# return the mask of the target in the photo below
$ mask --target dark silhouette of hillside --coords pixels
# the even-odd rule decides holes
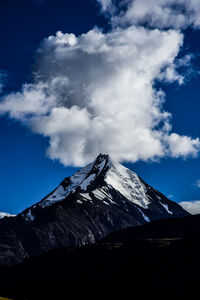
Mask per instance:
[[[78,248],[60,248],[38,256],[28,258],[21,264],[10,267],[0,267],[0,295],[19,299],[122,299],[161,299],[180,299],[184,297],[188,299],[199,299],[192,296],[199,292],[200,276],[200,215],[174,219],[170,219],[155,221],[151,223],[122,230],[114,233],[94,245],[85,246]]]

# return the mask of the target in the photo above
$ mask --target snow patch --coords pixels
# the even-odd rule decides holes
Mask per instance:
[[[102,200],[106,198],[106,196],[102,190],[103,189],[97,189],[93,191],[92,194],[98,198],[98,199]]]
[[[95,177],[95,174],[92,174],[88,177],[87,177],[89,172],[90,172],[94,165],[95,161],[86,166],[70,177],[69,185],[65,188],[61,185],[52,193],[46,198],[42,201],[40,202],[40,206],[44,208],[44,207],[49,206],[56,202],[64,200],[69,194],[75,192],[76,188],[79,186],[84,190],[86,190],[88,186],[92,181]]]
[[[150,222],[150,218],[149,220],[148,216],[146,216],[142,210],[138,208],[143,217],[146,222]]]
[[[62,201],[70,192],[71,191],[66,191],[63,187],[62,185],[59,185],[57,189],[54,189],[56,190],[47,197],[47,198],[40,202],[40,206],[44,208],[45,207],[50,205],[58,201]]]
[[[34,220],[35,218],[32,213],[30,209],[28,211],[24,216],[26,221],[29,222]]]
[[[168,205],[161,202],[159,202],[165,209],[169,214],[173,214],[174,213],[169,210]]]
[[[75,187],[81,184],[84,179],[86,178],[88,174],[91,170],[94,164],[94,162],[93,162],[89,164],[80,170],[72,176],[70,178],[71,184],[72,182],[73,187]]]
[[[99,165],[99,170],[98,175],[99,175],[105,166],[106,162],[105,158]]]
[[[88,193],[80,193],[80,194],[84,199],[85,200],[86,199],[91,201],[92,200]]]
[[[14,217],[17,215],[7,213],[5,212],[0,212],[0,219],[4,218],[5,217]]]
[[[96,174],[92,174],[86,178],[81,184],[81,186],[80,184],[81,189],[86,191],[87,189],[87,188],[95,178],[96,176]]]
[[[103,201],[104,204],[108,205],[110,204],[105,201]]]
[[[144,208],[147,208],[150,202],[146,194],[146,188],[137,175],[137,174],[126,168],[120,164],[109,159],[109,162],[110,168],[106,174],[105,180],[107,184],[108,184],[118,191],[126,198],[136,204]]]
[[[115,204],[116,206],[116,202],[114,202],[112,196],[110,194],[108,188],[107,191],[105,187],[102,188],[99,188],[94,190],[92,193],[94,196],[100,200],[106,200],[110,202],[111,204]]]

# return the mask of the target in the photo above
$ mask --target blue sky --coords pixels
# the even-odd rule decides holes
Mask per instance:
[[[1,0],[0,5],[0,34],[1,38],[0,57],[0,71],[4,79],[1,80],[3,87],[1,95],[1,102],[8,95],[19,91],[24,83],[32,83],[35,71],[38,67],[38,59],[36,52],[42,41],[50,36],[55,37],[56,32],[72,33],[77,36],[87,32],[95,27],[103,28],[104,33],[109,32],[111,19],[104,17],[99,4],[94,1],[87,0],[63,1],[38,1],[34,0],[22,1]],[[46,150],[49,146],[49,141],[52,137],[42,131],[30,129],[26,121],[12,116],[10,112],[0,116],[0,135],[1,139],[0,156],[0,211],[5,211],[11,213],[17,213],[38,201],[54,188],[63,178],[72,175],[78,168],[76,163],[63,163],[64,159],[61,155],[55,159],[55,153],[47,154]],[[162,89],[166,94],[163,109],[172,115],[170,122],[174,132],[181,136],[188,136],[193,140],[200,137],[199,113],[200,107],[199,101],[200,83],[199,71],[200,53],[200,32],[197,25],[180,26],[174,30],[181,30],[184,35],[184,43],[179,49],[177,58],[182,58],[186,55],[190,55],[190,62],[187,67],[180,67],[179,73],[185,77],[184,84],[177,83],[177,81],[163,80],[156,82],[156,89]],[[200,188],[195,184],[200,178],[200,154],[193,155],[174,155],[175,151],[171,154],[161,155],[141,160],[145,154],[142,149],[135,160],[132,155],[129,161],[120,153],[120,158],[126,161],[125,166],[135,171],[148,183],[175,201],[200,200]],[[49,54],[44,46],[41,46],[44,55]],[[157,28],[157,24],[151,23],[151,27]],[[161,30],[167,30],[163,24]],[[47,73],[41,72],[43,77]],[[66,157],[70,150],[66,150]],[[77,135],[75,130],[72,135]],[[43,56],[40,60],[44,60]]]

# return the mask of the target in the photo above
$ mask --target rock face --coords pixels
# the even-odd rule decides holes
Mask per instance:
[[[0,220],[0,265],[9,265],[21,262],[27,257],[34,255],[40,254],[51,249],[63,246],[79,246],[94,242],[99,239],[114,231],[131,226],[141,225],[156,219],[178,217],[189,215],[185,210],[176,203],[168,199],[159,192],[147,184],[136,174],[113,160],[107,155],[100,154],[94,161],[70,177],[65,179],[61,183],[53,192],[36,204],[30,207],[15,217],[5,217]]]

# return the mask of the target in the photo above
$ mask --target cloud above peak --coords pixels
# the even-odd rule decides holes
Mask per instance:
[[[166,95],[162,90],[155,87],[155,81],[174,82],[180,85],[184,83],[184,75],[178,72],[179,66],[190,66],[190,55],[177,59],[180,50],[183,45],[183,34],[179,31],[172,29],[166,30],[146,28],[142,25],[130,25],[126,26],[118,26],[106,33],[97,28],[79,36],[72,34],[59,32],[43,40],[37,52],[37,62],[34,82],[30,84],[23,84],[21,91],[4,96],[0,103],[0,114],[6,114],[28,126],[32,131],[49,138],[49,147],[46,152],[50,158],[59,160],[62,164],[80,166],[85,164],[94,158],[99,152],[108,153],[119,161],[153,160],[168,156],[185,158],[189,156],[196,156],[200,148],[200,139],[180,135],[172,131],[171,120],[171,114],[163,109],[163,105],[166,100]],[[114,4],[106,0],[102,4],[102,9],[106,10]]]
[[[111,23],[116,26],[117,25],[147,25],[153,28],[166,29],[166,28],[183,29],[189,26],[196,28],[200,28],[200,4],[199,0],[133,0],[96,0],[100,3],[103,13],[107,13],[111,18]],[[116,9],[116,1],[117,5],[118,9]]]

